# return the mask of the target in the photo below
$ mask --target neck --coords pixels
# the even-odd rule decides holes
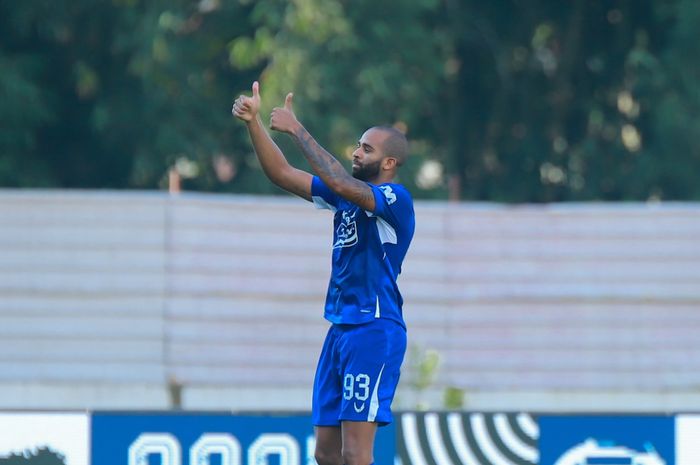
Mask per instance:
[[[376,185],[393,182],[394,177],[393,173],[388,173],[386,174],[381,174],[367,181],[370,183]]]

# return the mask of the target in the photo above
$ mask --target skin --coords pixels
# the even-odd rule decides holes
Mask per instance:
[[[290,135],[315,172],[332,191],[367,211],[375,211],[375,202],[373,192],[368,182],[376,185],[392,181],[398,167],[398,159],[384,154],[383,143],[389,135],[380,129],[370,128],[362,135],[352,155],[352,175],[346,171],[342,164],[319,144],[297,119],[292,106],[293,93],[286,95],[284,106],[274,108],[271,115],[270,129]],[[235,117],[245,122],[256,153],[266,176],[276,185],[307,200],[311,200],[311,190],[312,174],[289,165],[284,155],[265,129],[259,116],[260,102],[259,84],[256,80],[252,86],[252,96],[241,95],[234,102],[232,113]],[[319,426],[315,428],[316,444],[315,457],[319,465],[368,465],[374,462],[373,448],[377,427],[375,422],[360,422],[342,421],[340,426]]]
[[[353,154],[353,175],[347,172],[340,162],[321,146],[295,117],[292,104],[293,94],[289,93],[286,97],[284,106],[274,108],[271,115],[270,128],[276,131],[286,133],[292,138],[315,172],[333,192],[368,211],[374,211],[375,206],[373,192],[367,182],[377,185],[392,181],[398,167],[398,159],[384,154],[383,143],[388,136],[384,131],[373,128],[368,129],[361,137]],[[258,157],[265,173],[271,181],[280,187],[307,200],[311,200],[311,174],[291,166],[265,129],[259,116],[260,102],[259,85],[256,80],[252,88],[252,96],[241,95],[235,100],[232,114],[245,122]]]

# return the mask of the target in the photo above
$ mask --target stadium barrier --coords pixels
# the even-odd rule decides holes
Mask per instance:
[[[316,361],[328,325],[321,317],[330,261],[331,216],[293,198],[184,193],[175,197],[161,192],[0,189],[0,409],[141,410],[179,408],[186,410],[307,410]],[[700,338],[696,337],[700,321],[700,203],[575,203],[544,205],[509,205],[418,201],[416,206],[417,232],[400,279],[410,347],[394,405],[401,410],[441,408],[480,411],[700,411]],[[438,354],[434,369],[427,379],[413,352]]]
[[[700,464],[700,414],[622,414],[558,415],[515,412],[402,412],[397,414],[395,424],[379,429],[375,448],[375,463],[409,465],[695,465]],[[0,412],[0,464],[115,465],[315,465],[313,432],[309,415],[272,413],[236,414],[225,412],[22,412]]]

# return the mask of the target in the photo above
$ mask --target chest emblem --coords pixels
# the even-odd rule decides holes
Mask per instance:
[[[358,242],[357,227],[355,219],[356,211],[350,213],[346,211],[342,211],[342,218],[336,230],[336,239],[333,246],[333,249],[353,246]]]

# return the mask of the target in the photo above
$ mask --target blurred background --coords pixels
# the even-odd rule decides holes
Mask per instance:
[[[260,170],[245,129],[230,113],[233,100],[260,79],[264,116],[293,90],[297,115],[319,142],[346,162],[364,128],[392,124],[408,134],[411,156],[400,177],[416,198],[417,234],[401,278],[410,345],[396,406],[401,409],[584,411],[700,411],[700,143],[700,3],[691,0],[511,1],[433,0],[218,0],[178,1],[0,1],[0,408],[309,410],[313,370],[326,328],[321,312],[330,263],[331,217],[273,187]],[[295,166],[307,165],[285,137],[276,139]]]

